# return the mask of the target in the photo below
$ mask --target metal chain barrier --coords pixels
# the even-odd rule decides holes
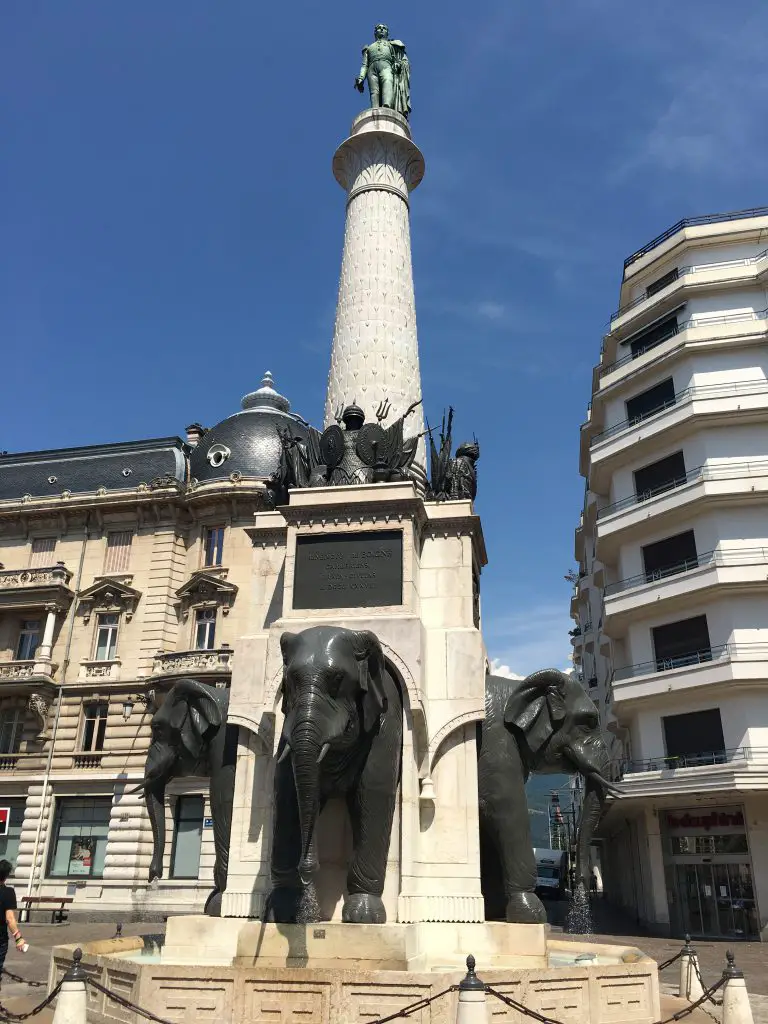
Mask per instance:
[[[706,995],[706,986],[702,977],[697,959],[693,959],[693,963],[696,975],[703,990],[704,989]],[[718,999],[710,998],[709,1000],[713,1005],[720,1006],[723,1004],[723,998]]]
[[[2,976],[7,978],[12,981],[24,984],[30,987],[45,987],[46,983],[44,982],[34,981],[26,979],[4,968],[2,971]]]
[[[686,950],[682,950],[667,960],[657,966],[660,972],[666,969],[672,965],[676,962],[681,959],[685,951]]]
[[[24,1021],[38,1014],[49,1005],[58,995],[61,989],[63,982],[63,978],[46,998],[37,1006],[31,1010],[24,1013],[17,1014],[9,1010],[0,1002],[0,1021],[3,1024],[8,1024],[8,1022],[19,1022]]]

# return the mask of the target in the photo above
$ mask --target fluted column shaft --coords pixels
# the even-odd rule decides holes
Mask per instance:
[[[387,108],[375,108],[358,116],[352,126],[352,135],[337,150],[333,165],[334,175],[348,194],[343,254],[325,412],[325,425],[331,424],[338,409],[355,399],[371,420],[380,402],[388,398],[392,408],[385,425],[393,422],[413,402],[421,397],[421,388],[410,241],[409,195],[424,175],[424,158],[411,140],[407,120]],[[406,420],[406,437],[423,430],[423,416],[421,407]],[[422,439],[416,461],[424,465],[424,443]]]

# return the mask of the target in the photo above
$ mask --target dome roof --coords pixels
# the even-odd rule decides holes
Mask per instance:
[[[277,470],[281,452],[279,433],[290,429],[292,436],[306,437],[308,425],[303,419],[290,411],[290,402],[276,391],[271,373],[267,370],[259,388],[242,398],[242,411],[230,416],[204,433],[190,457],[190,476],[201,482],[229,477],[235,471],[244,477],[267,479]]]

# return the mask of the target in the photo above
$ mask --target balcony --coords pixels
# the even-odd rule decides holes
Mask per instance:
[[[120,680],[120,674],[121,664],[120,659],[114,659],[112,660],[85,660],[81,662],[80,669],[78,676],[78,681],[99,681],[104,682]]]
[[[607,585],[604,590],[605,628],[613,635],[620,633],[626,621],[647,605],[651,605],[656,612],[662,602],[698,600],[703,590],[720,584],[764,589],[768,564],[768,547],[708,551],[669,566],[623,579]]]
[[[768,748],[744,746],[692,755],[663,756],[641,760],[618,761],[616,768],[621,784],[622,792],[621,804],[640,797],[702,794],[737,789],[764,789],[768,783]]]
[[[690,504],[705,499],[730,499],[740,501],[768,491],[768,460],[756,460],[749,462],[728,461],[696,467],[663,485],[625,498],[599,509],[596,542],[597,555],[605,564],[614,561],[620,534],[633,529],[647,529],[651,520],[654,527],[659,525],[661,516],[669,517],[671,527],[677,519],[690,516]]]
[[[625,259],[624,264],[625,275],[630,266],[678,233],[689,227],[703,226],[737,220],[768,217],[768,207],[760,207],[725,213],[687,218],[682,219],[657,236],[644,246]]]
[[[688,286],[695,286],[710,283],[719,283],[743,278],[752,279],[758,276],[767,266],[768,250],[764,250],[754,256],[732,260],[682,266],[671,271],[660,280],[651,282],[646,288],[643,293],[611,314],[609,330],[613,330],[618,321],[627,314],[653,299],[665,298]]]
[[[39,607],[52,601],[61,607],[66,607],[74,594],[68,587],[72,574],[65,566],[63,562],[58,562],[54,566],[0,571],[0,607],[6,608],[11,607],[18,608]]]
[[[59,667],[48,660],[40,659],[38,660],[17,660],[0,662],[0,694],[5,695],[23,694],[35,691],[55,690],[54,674]]]
[[[229,646],[224,645],[217,649],[176,652],[159,652],[154,659],[151,677],[156,680],[181,678],[191,676],[219,678],[227,678],[231,677],[233,652]]]
[[[617,423],[593,436],[591,443],[592,449],[612,437],[637,429],[672,409],[685,405],[689,406],[698,401],[740,398],[753,395],[760,396],[768,395],[768,381],[763,378],[752,381],[737,381],[718,384],[694,386],[683,389],[668,401],[646,413]]]
[[[652,342],[609,363],[597,366],[597,376],[601,386],[606,378],[638,360],[637,369],[643,369],[680,350],[690,341],[725,341],[766,331],[768,316],[768,309],[758,311],[738,312],[712,317],[701,316],[684,321],[678,325],[672,336]],[[650,359],[642,358],[652,352],[657,353]],[[688,333],[696,330],[701,332],[695,335]],[[723,327],[728,328],[724,333]]]
[[[613,702],[616,708],[629,702],[649,698],[665,697],[673,690],[678,691],[706,686],[722,687],[730,691],[739,684],[752,685],[756,682],[764,682],[768,668],[768,643],[749,643],[733,642],[696,651],[678,657],[657,659],[616,669],[612,679]]]

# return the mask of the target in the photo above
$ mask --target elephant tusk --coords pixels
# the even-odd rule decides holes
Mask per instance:
[[[328,742],[325,742],[322,747],[318,756],[317,761],[318,765],[322,761],[328,752],[330,745]]]
[[[287,741],[278,759],[278,764],[282,763],[290,754],[291,750],[290,744]]]

